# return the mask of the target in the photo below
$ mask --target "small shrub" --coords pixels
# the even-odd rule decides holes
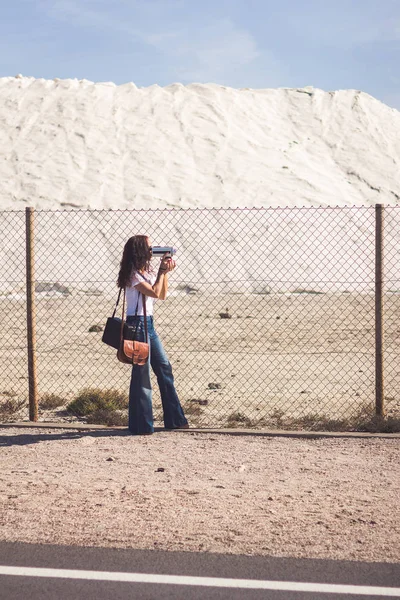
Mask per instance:
[[[129,404],[128,396],[126,394],[113,389],[107,390],[103,390],[96,388],[85,388],[80,393],[68,406],[67,410],[77,416],[87,416],[92,415],[98,411],[105,411],[110,412],[127,409]]]
[[[400,432],[400,416],[387,415],[382,417],[376,415],[373,404],[363,404],[355,414],[350,417],[339,419],[333,419],[326,416],[312,413],[295,418],[277,419],[276,424],[279,428],[293,430],[320,431],[347,431],[377,433],[393,433]]]
[[[202,409],[199,405],[194,403],[189,403],[191,404],[185,404],[184,409],[185,414],[194,416],[198,416],[202,414]]]
[[[111,426],[128,426],[128,415],[114,410],[99,409],[94,412],[88,417],[87,422],[91,424],[97,424]]]
[[[387,415],[383,416],[379,416],[375,414],[375,410],[373,404],[365,404],[360,407],[359,411],[349,420],[353,429],[353,430],[374,433],[395,433],[400,432],[400,416]]]
[[[197,404],[201,406],[205,406],[209,404],[209,400],[207,399],[198,399],[192,398],[194,399],[190,399],[187,401],[194,404],[198,403]]]
[[[102,332],[104,328],[100,325],[95,325],[97,324],[90,326],[89,330],[87,331],[92,332]]]
[[[15,416],[20,410],[26,406],[26,401],[21,399],[8,398],[5,400],[0,402],[0,418],[5,419]]]
[[[55,394],[49,393],[45,393],[40,397],[39,404],[39,408],[46,410],[52,410],[57,408],[63,405],[68,401],[64,398]]]
[[[320,415],[311,413],[301,417],[290,419],[286,422],[281,422],[281,425],[289,429],[313,431],[344,431],[349,429],[349,422],[345,419],[330,419],[324,415]]]
[[[228,422],[228,427],[234,427],[238,424],[244,425],[247,426],[251,426],[252,424],[252,420],[242,413],[238,412],[234,412],[230,414],[227,420]]]
[[[364,423],[362,431],[370,432],[391,433],[400,433],[400,417],[388,416],[382,417],[374,416],[368,422]]]

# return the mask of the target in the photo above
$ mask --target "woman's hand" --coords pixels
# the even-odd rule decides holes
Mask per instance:
[[[167,255],[164,255],[160,263],[160,271],[164,273],[170,272],[176,267],[176,263],[171,257],[166,254]]]

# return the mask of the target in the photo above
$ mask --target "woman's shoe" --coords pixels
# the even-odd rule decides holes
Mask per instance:
[[[169,430],[182,429],[189,429],[189,424],[187,423],[183,425],[177,427],[169,428],[166,427],[165,429]]]

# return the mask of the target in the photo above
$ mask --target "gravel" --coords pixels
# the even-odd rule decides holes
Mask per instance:
[[[390,562],[400,562],[400,439],[347,439],[335,438],[303,439],[194,433],[158,432],[151,436],[131,436],[124,430],[70,431],[45,429],[19,429],[11,427],[0,429],[0,540],[90,546],[173,550]]]

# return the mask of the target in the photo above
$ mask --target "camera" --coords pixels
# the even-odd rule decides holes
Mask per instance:
[[[171,257],[176,254],[177,251],[175,247],[169,246],[153,246],[151,249],[151,253],[153,257],[158,257],[162,258],[166,253],[169,257]]]

